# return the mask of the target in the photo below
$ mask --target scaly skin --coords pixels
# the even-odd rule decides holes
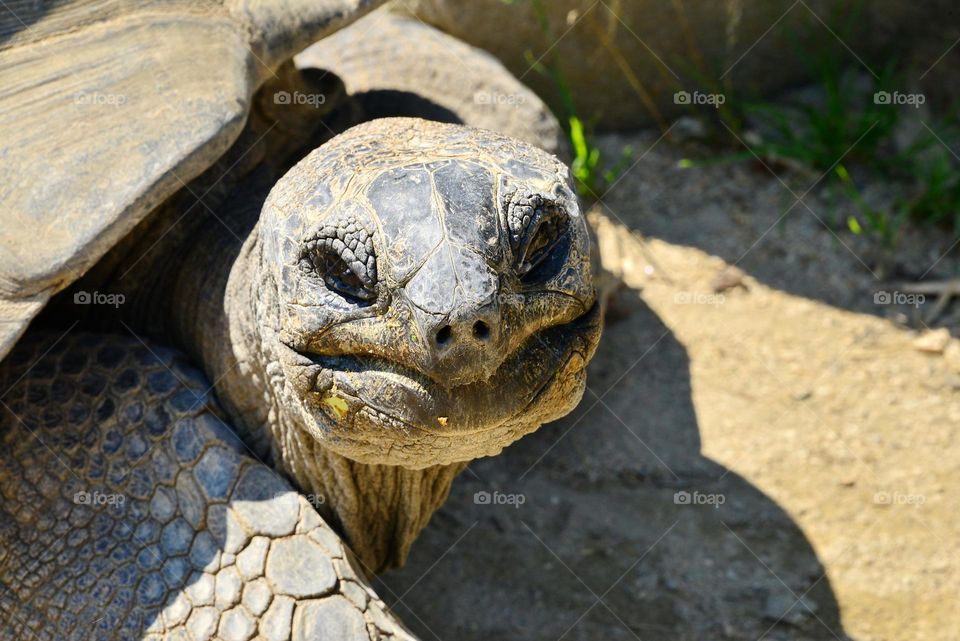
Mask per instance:
[[[61,338],[52,334],[26,335],[0,368],[0,587],[0,639],[248,639],[254,636],[281,641],[316,639],[411,639],[368,585],[354,557],[309,503],[269,468],[253,458],[221,420],[207,380],[176,353],[132,338],[78,333]]]

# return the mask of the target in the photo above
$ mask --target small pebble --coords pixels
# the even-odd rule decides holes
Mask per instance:
[[[726,266],[718,271],[713,277],[710,284],[711,290],[715,293],[723,292],[736,287],[742,287],[746,290],[746,286],[744,282],[745,274],[742,270],[734,266]]]
[[[949,331],[945,328],[941,328],[936,330],[929,330],[924,332],[914,340],[912,344],[915,349],[924,353],[937,354],[942,354],[950,343],[951,337]]]

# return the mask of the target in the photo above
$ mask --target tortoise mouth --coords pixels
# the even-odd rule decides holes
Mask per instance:
[[[565,378],[574,378],[585,369],[599,340],[601,308],[596,301],[587,311],[569,322],[542,329],[530,336],[502,362],[488,379],[447,388],[423,372],[384,357],[359,354],[326,355],[292,350],[308,361],[302,365],[311,372],[307,379],[314,382],[303,398],[311,410],[321,412],[341,427],[358,427],[363,418],[381,418],[405,430],[441,437],[456,437],[495,431],[517,423],[528,415],[534,415],[547,391]]]

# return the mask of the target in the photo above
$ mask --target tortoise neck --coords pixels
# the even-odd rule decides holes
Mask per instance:
[[[467,466],[465,462],[411,470],[400,466],[359,463],[325,448],[297,426],[289,426],[281,432],[288,441],[296,443],[297,447],[282,449],[279,453],[281,465],[324,518],[343,535],[369,575],[404,565],[411,546],[436,510],[445,502],[454,479]]]
[[[168,298],[179,302],[169,307],[167,321],[173,332],[176,342],[201,364],[211,381],[217,382],[235,361],[232,357],[229,342],[225,340],[228,324],[226,302],[227,282],[243,246],[243,239],[226,231],[214,220],[198,229],[176,280],[173,293]]]

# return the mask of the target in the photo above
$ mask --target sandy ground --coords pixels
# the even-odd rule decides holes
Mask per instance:
[[[960,638],[960,515],[957,489],[960,467],[960,345],[912,329],[932,302],[915,307],[877,304],[876,292],[895,290],[894,278],[917,278],[935,263],[930,275],[952,276],[953,259],[937,261],[951,239],[930,231],[909,236],[897,261],[879,268],[869,243],[848,234],[832,235],[819,222],[834,214],[817,189],[788,210],[812,181],[785,173],[777,177],[755,164],[680,171],[675,164],[686,152],[661,141],[604,198],[597,220],[604,265],[624,278],[582,402],[573,414],[510,447],[502,456],[473,463],[415,547],[407,567],[383,576],[379,592],[423,639],[647,640],[770,639],[938,640]],[[746,274],[741,285],[715,293],[717,272],[735,262]],[[629,141],[642,154],[657,136],[608,138],[611,149]],[[956,310],[940,321],[956,327]],[[488,504],[476,499],[478,491],[494,497]]]

